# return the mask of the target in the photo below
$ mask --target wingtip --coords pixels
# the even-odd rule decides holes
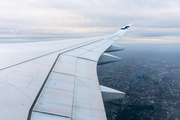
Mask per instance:
[[[132,24],[133,23],[130,23],[125,26],[126,27],[121,28],[121,30],[125,30],[129,28]]]

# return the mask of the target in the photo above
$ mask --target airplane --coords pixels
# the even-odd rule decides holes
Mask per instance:
[[[121,99],[125,97],[125,93],[99,84],[96,70],[98,65],[119,61],[121,60],[121,58],[108,54],[108,52],[119,51],[123,50],[123,47],[115,45],[114,43],[121,38],[132,24],[132,22],[116,32],[108,35],[95,37],[67,40],[54,41],[36,42],[26,43],[4,44],[0,45],[0,120],[72,120],[107,120],[104,106],[104,102],[109,102],[115,100]]]

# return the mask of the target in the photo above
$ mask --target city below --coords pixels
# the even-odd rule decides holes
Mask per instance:
[[[180,55],[178,49],[168,51],[168,44],[161,47],[161,45],[155,45],[153,49],[149,49],[154,45],[151,45],[144,50],[143,44],[139,45],[133,44],[135,45],[124,45],[126,46],[124,51],[110,53],[113,55],[123,58],[123,61],[103,65],[99,65],[97,69],[98,71],[98,76],[100,84],[106,86],[125,92],[126,94],[125,98],[120,100],[114,101],[107,103],[105,103],[105,107],[108,120],[179,120],[180,118],[180,59]],[[176,44],[175,48],[178,46]]]

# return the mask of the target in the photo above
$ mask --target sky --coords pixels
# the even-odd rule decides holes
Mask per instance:
[[[115,32],[125,25],[129,23],[133,23],[133,25],[123,37],[119,41],[119,43],[180,43],[180,0],[22,0],[0,0],[0,43],[22,41],[48,40],[67,39],[87,37],[110,34]]]

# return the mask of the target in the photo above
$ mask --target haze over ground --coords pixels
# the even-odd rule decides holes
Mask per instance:
[[[180,34],[180,13],[180,1],[178,0],[153,0],[149,1],[145,0],[110,0],[69,0],[64,1],[60,0],[17,0],[16,1],[8,0],[9,1],[0,0],[0,43],[15,42],[19,41],[22,42],[29,41],[33,41],[65,39],[91,36],[102,35],[112,33],[116,31],[121,27],[129,23],[133,23],[133,25],[127,33],[119,42],[124,43],[179,43]]]

